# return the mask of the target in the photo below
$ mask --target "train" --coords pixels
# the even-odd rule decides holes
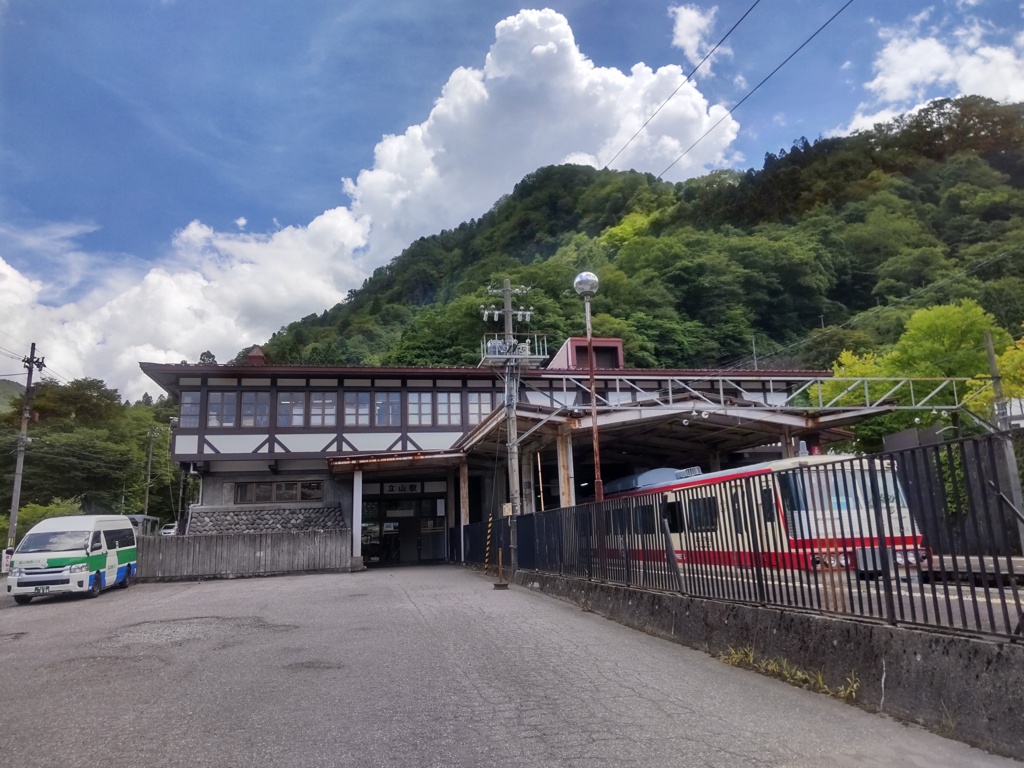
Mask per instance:
[[[931,557],[906,503],[895,465],[891,461],[846,455],[806,455],[706,473],[698,469],[653,469],[611,481],[605,485],[605,502],[611,509],[628,503],[635,511],[658,512],[664,522],[662,531],[670,537],[677,563],[707,566],[761,567],[807,571],[825,569],[852,571],[866,577],[920,568]]]

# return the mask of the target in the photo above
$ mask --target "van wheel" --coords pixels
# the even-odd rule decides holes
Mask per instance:
[[[94,576],[93,581],[87,593],[87,597],[94,598],[99,596],[101,589],[100,578],[101,574],[98,571]]]
[[[120,589],[127,589],[131,586],[133,579],[131,567],[130,565],[126,567],[126,572],[124,577],[118,585]]]
[[[15,595],[14,599],[17,605],[28,605],[32,599],[32,595]]]

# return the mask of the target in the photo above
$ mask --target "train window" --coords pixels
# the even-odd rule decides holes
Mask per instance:
[[[777,520],[776,496],[772,488],[763,486],[760,490],[760,498],[761,510],[763,519],[766,524],[775,524]]]
[[[633,511],[633,527],[636,534],[653,534],[658,532],[658,527],[654,507],[652,504],[644,504],[636,507]]]
[[[687,526],[690,532],[717,532],[718,526],[719,507],[717,498],[713,496],[691,498],[688,503],[688,516]]]
[[[683,509],[681,501],[668,501],[665,506],[665,516],[671,533],[680,533],[684,531],[683,516]]]
[[[733,526],[736,534],[742,536],[745,532],[746,528],[740,490],[736,490],[731,493],[731,505],[733,521]]]

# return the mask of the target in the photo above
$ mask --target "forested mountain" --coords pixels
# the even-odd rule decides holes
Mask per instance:
[[[830,368],[854,376],[970,377],[989,374],[983,336],[992,335],[1004,388],[1010,397],[1024,398],[1024,340],[1012,345],[1024,320],[1024,105],[1002,105],[976,97],[937,101],[918,113],[854,136],[797,142],[790,150],[767,156],[761,170],[722,171],[674,185],[648,175],[570,166],[545,167],[528,176],[479,219],[417,241],[335,307],[290,324],[264,345],[272,363],[424,366],[477,364],[482,334],[502,329],[483,320],[478,306],[501,302],[486,290],[505,279],[532,289],[516,301],[535,309],[529,331],[547,335],[551,349],[584,330],[583,304],[571,286],[580,270],[596,271],[602,282],[594,301],[594,334],[624,338],[628,365],[640,367],[748,366],[755,346],[761,366]],[[169,519],[194,490],[169,461],[168,444],[175,403],[161,397],[128,404],[102,382],[87,378],[63,384],[43,378],[35,394],[24,473],[20,532],[41,516],[78,511],[142,511]],[[23,396],[17,393],[0,419],[0,511],[10,507]],[[917,414],[906,410],[854,426],[854,450],[880,449],[882,436],[917,423]],[[971,409],[982,414],[991,403],[991,391],[980,387]]]
[[[762,364],[773,351],[776,364],[829,367],[841,351],[883,351],[897,340],[914,309],[972,298],[1015,337],[1024,321],[1024,105],[1002,105],[976,96],[933,102],[923,110],[850,137],[797,141],[790,150],[767,155],[761,170],[722,171],[674,185],[645,174],[569,166],[544,167],[524,179],[481,218],[415,242],[338,305],[284,327],[263,346],[274,363],[381,365],[476,365],[481,335],[491,330],[480,317],[479,306],[497,301],[486,291],[506,278],[532,289],[522,302],[536,308],[529,331],[547,334],[550,346],[583,331],[583,304],[572,290],[573,277],[583,269],[597,272],[602,286],[593,301],[595,334],[624,338],[628,365],[640,367],[687,367],[744,364],[755,346]]]
[[[0,414],[8,409],[12,400],[21,395],[24,391],[24,385],[17,382],[5,380],[0,380]]]

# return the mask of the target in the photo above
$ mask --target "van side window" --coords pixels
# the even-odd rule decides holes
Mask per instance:
[[[126,528],[124,529],[108,530],[103,533],[108,549],[117,549],[130,547],[135,545],[133,531],[134,530]]]

